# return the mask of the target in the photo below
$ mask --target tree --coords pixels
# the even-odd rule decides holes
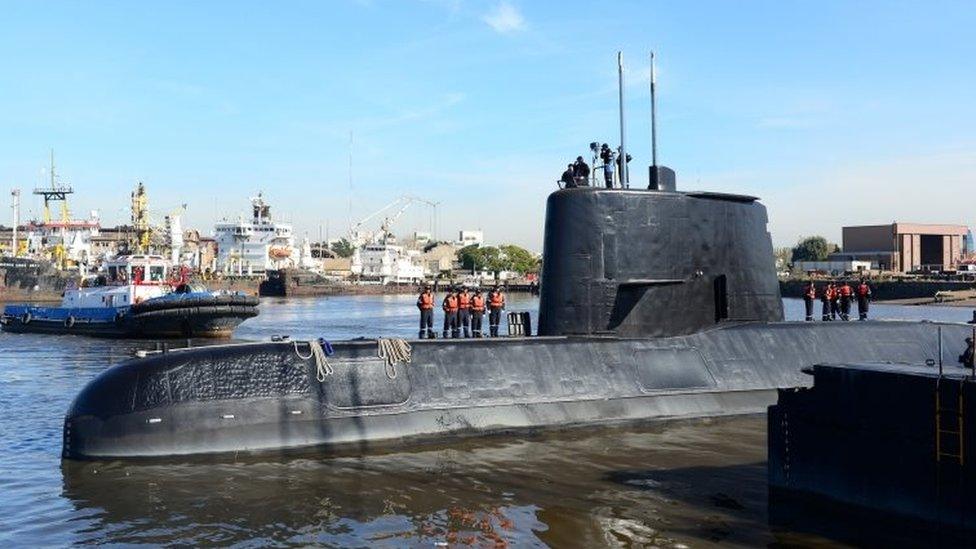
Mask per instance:
[[[527,250],[516,245],[501,245],[500,250],[504,258],[504,270],[514,271],[522,274],[531,273],[537,273],[540,269],[540,264],[538,258],[533,254]]]
[[[539,259],[527,250],[515,245],[502,245],[498,247],[472,245],[458,250],[458,258],[464,270],[486,270],[497,274],[502,271],[512,271],[520,273],[538,273],[540,266]]]
[[[463,269],[468,270],[494,270],[498,267],[499,259],[499,252],[498,248],[492,247],[484,247],[475,244],[463,248],[457,252],[458,259]]]
[[[824,237],[820,236],[813,236],[802,238],[792,250],[791,262],[804,261],[822,261],[826,260],[829,254],[837,251],[838,247],[834,244],[828,243]]]
[[[354,246],[346,239],[341,237],[341,239],[331,244],[330,249],[340,257],[345,258],[351,257],[354,252]]]

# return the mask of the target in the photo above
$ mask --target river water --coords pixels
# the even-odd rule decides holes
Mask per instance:
[[[685,546],[829,545],[831,540],[772,528],[768,522],[765,476],[765,418],[761,416],[659,423],[623,428],[595,428],[554,433],[464,440],[460,444],[365,456],[324,458],[313,454],[281,458],[248,458],[173,462],[62,462],[60,458],[62,417],[74,395],[91,377],[150,343],[0,333],[0,546],[60,546],[72,544],[231,545],[246,547],[305,545],[381,547],[462,545],[530,547]],[[412,296],[360,296],[263,301],[260,316],[241,325],[234,337],[263,340],[277,333],[334,340],[364,336],[416,337],[416,313]],[[969,309],[875,305],[873,317],[965,321],[972,317]],[[510,309],[537,310],[536,299],[510,295]],[[802,318],[802,301],[784,300],[788,319]]]

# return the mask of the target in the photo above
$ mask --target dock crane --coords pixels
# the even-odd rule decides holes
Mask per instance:
[[[351,227],[349,233],[349,242],[355,246],[361,246],[373,240],[377,235],[371,232],[361,232],[361,228],[364,224],[377,216],[394,208],[398,208],[395,213],[384,218],[380,226],[378,238],[385,241],[389,238],[391,225],[414,203],[422,203],[430,206],[435,210],[433,215],[436,220],[436,208],[438,203],[410,195],[401,195],[393,201],[366,216]]]

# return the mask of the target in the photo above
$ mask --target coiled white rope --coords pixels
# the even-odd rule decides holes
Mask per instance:
[[[330,376],[334,373],[334,369],[329,362],[326,354],[321,343],[317,340],[310,340],[306,342],[309,346],[309,354],[306,356],[301,354],[298,341],[294,341],[294,348],[297,356],[303,360],[306,360],[314,358],[316,366],[316,374],[317,380],[321,383],[325,381],[326,377]]]
[[[406,340],[398,338],[380,338],[377,340],[378,348],[378,352],[377,356],[385,361],[386,373],[388,378],[392,380],[397,378],[396,364],[402,362],[407,363],[411,363],[411,357],[412,347]]]

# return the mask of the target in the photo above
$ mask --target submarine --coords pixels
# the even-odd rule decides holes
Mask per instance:
[[[151,458],[247,452],[280,452],[312,449],[360,452],[425,441],[442,443],[463,436],[623,422],[765,413],[781,389],[810,386],[805,369],[821,363],[882,362],[926,362],[943,349],[961,354],[968,326],[919,322],[785,322],[766,209],[756,197],[716,192],[677,191],[675,172],[657,163],[654,124],[654,72],[652,66],[652,160],[646,189],[581,185],[555,190],[547,198],[538,328],[535,336],[455,340],[357,340],[337,342],[284,340],[230,344],[157,352],[113,366],[89,382],[70,405],[63,423],[63,457],[67,459]],[[626,157],[623,123],[623,56],[618,54],[621,88],[621,156]],[[627,163],[622,162],[623,182],[629,181]]]
[[[629,421],[761,413],[776,400],[778,389],[811,385],[802,369],[826,362],[921,362],[939,355],[939,326],[947,352],[961,353],[969,326],[923,322],[784,322],[765,207],[754,197],[707,192],[680,192],[668,188],[604,189],[581,187],[554,191],[547,199],[538,336],[484,339],[408,341],[409,360],[393,361],[379,339],[332,342],[330,356],[314,341],[267,341],[172,350],[126,361],[97,375],[76,397],[64,419],[63,456],[70,459],[157,457],[312,448],[365,450],[409,442],[509,431]]]

